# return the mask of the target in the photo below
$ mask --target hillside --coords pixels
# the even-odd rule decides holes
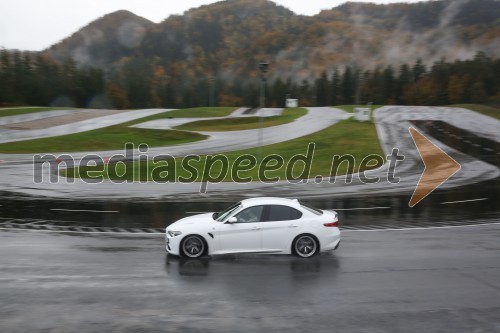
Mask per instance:
[[[324,105],[374,102],[378,104],[408,104],[445,105],[449,103],[500,103],[500,0],[442,0],[380,5],[369,3],[349,2],[313,16],[301,16],[269,0],[226,0],[192,9],[181,15],[174,15],[157,24],[125,11],[111,13],[97,20],[40,54],[0,51],[0,87],[4,92],[0,102],[6,105],[30,104],[37,105],[51,105],[60,100],[71,100],[73,106],[95,106],[123,108],[162,107],[187,107],[209,105],[242,105],[257,106],[259,102],[260,79],[257,64],[264,60],[270,63],[268,78],[268,105],[282,106],[286,95],[298,97],[303,105]]]
[[[157,59],[163,65],[169,67],[173,64],[200,73],[217,72],[219,76],[232,78],[247,74],[255,68],[255,63],[263,58],[276,64],[274,74],[277,78],[284,72],[303,78],[337,66],[352,65],[366,67],[415,61],[419,57],[429,64],[443,57],[448,59],[471,58],[478,50],[493,55],[500,53],[500,2],[496,0],[449,0],[404,4],[377,5],[368,3],[348,3],[311,17],[297,15],[285,8],[266,0],[228,0],[190,10],[180,16],[171,16],[158,25],[125,11],[110,14],[93,22],[78,32],[49,49],[49,53],[58,60],[70,56],[82,65],[91,65],[106,69],[128,57],[140,56],[150,60]]]
[[[89,24],[71,36],[63,40],[50,48],[47,52],[55,59],[61,61],[71,58],[81,65],[92,67],[105,68],[121,58],[133,55],[138,47],[140,47],[142,40],[154,23],[144,18],[138,16],[128,11],[122,10],[104,16]]]

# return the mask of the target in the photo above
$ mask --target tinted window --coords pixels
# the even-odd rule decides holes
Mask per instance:
[[[302,213],[299,211],[293,208],[287,206],[275,205],[270,205],[268,211],[268,215],[266,221],[279,221],[294,220],[298,219],[302,217]]]
[[[262,221],[262,215],[264,208],[264,206],[255,206],[253,207],[247,208],[235,215],[236,218],[238,223],[247,223],[258,222]]]
[[[303,203],[301,203],[301,206],[311,212],[317,215],[322,215],[323,213],[323,211],[310,206]]]
[[[231,213],[240,208],[240,203],[238,203],[234,205],[217,214],[217,221],[222,221],[231,214]]]

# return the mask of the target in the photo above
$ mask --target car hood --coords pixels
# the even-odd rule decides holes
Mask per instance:
[[[168,226],[167,229],[173,230],[174,228],[189,225],[201,224],[205,224],[210,222],[214,222],[213,217],[212,219],[213,213],[205,213],[184,218]]]

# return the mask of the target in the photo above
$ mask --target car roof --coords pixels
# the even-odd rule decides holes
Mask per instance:
[[[284,205],[293,207],[297,207],[301,206],[297,199],[292,199],[272,197],[255,197],[257,198],[253,198],[242,200],[241,203],[243,207],[249,207],[259,205]]]

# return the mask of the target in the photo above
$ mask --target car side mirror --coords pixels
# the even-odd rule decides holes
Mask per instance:
[[[237,218],[235,217],[231,217],[225,222],[228,224],[232,224],[237,223]]]

